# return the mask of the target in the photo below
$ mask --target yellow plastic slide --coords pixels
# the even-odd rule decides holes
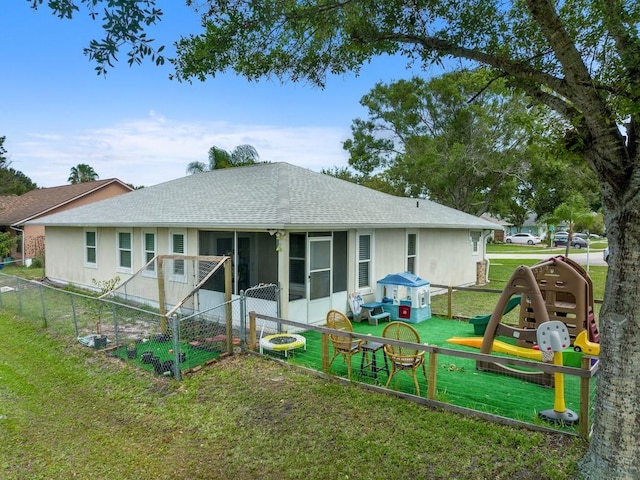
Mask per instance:
[[[493,340],[492,351],[509,354],[520,357],[536,360],[542,360],[542,353],[538,350],[516,346],[507,343],[499,340]],[[483,337],[451,337],[447,342],[471,347],[480,348],[483,340]]]

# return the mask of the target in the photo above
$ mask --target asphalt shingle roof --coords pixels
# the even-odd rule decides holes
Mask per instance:
[[[30,219],[43,215],[52,210],[79,198],[105,187],[110,184],[116,182],[123,184],[118,180],[113,178],[88,182],[84,182],[80,183],[47,188],[34,189],[20,196],[6,196],[0,197],[0,225],[12,225],[21,224]]]
[[[396,197],[326,175],[285,163],[267,163],[249,166],[217,170],[188,176],[38,219],[31,223],[55,226],[109,226],[130,227],[134,226],[249,229],[378,228],[391,228],[395,227],[499,229],[500,227],[490,222],[431,201]]]

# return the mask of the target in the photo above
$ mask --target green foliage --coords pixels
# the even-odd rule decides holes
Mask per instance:
[[[4,146],[6,138],[5,136],[0,136],[0,195],[21,195],[29,191],[37,188],[37,185],[29,178],[21,172],[9,167],[11,163],[6,155],[7,151]]]
[[[543,129],[541,125],[548,117],[548,112],[529,107],[530,101],[522,93],[508,89],[504,81],[485,69],[462,71],[425,81],[416,77],[387,84],[377,84],[360,102],[368,111],[368,119],[355,119],[352,126],[352,137],[343,144],[350,153],[350,165],[366,179],[375,176],[384,180],[395,194],[427,198],[472,214],[513,212],[519,205],[525,215],[529,209],[525,201],[519,204],[513,202],[528,175],[532,153],[531,147]]]
[[[188,174],[200,173],[205,171],[225,168],[229,168],[256,164],[259,158],[257,150],[252,145],[244,144],[236,147],[230,152],[215,146],[211,147],[209,151],[209,160],[208,165],[201,162],[192,162],[188,164],[187,169]]]
[[[29,268],[36,269],[40,269],[44,268],[45,262],[44,255],[40,256],[38,256],[32,259],[32,262]]]
[[[8,160],[6,156],[7,152],[7,151],[4,146],[4,141],[5,143],[6,137],[4,136],[0,136],[0,167],[5,168]]]
[[[162,53],[165,46],[153,47],[154,40],[147,37],[145,29],[161,20],[162,11],[155,8],[155,0],[120,0],[116,1],[106,0],[58,0],[46,2],[53,14],[62,19],[70,19],[79,12],[83,4],[92,20],[101,21],[104,32],[104,38],[91,40],[88,47],[84,49],[85,54],[97,64],[95,68],[97,74],[103,75],[117,62],[118,52],[122,50],[127,50],[127,61],[128,65],[140,64],[144,58],[149,58],[157,65],[165,64],[165,59]],[[28,0],[35,10],[43,4],[43,0]]]
[[[79,164],[71,168],[70,173],[68,180],[69,184],[76,184],[80,183],[96,181],[99,177],[95,170],[90,165],[86,164]]]
[[[92,283],[99,288],[101,296],[111,291],[116,288],[121,280],[119,276],[113,278],[108,280],[100,280],[92,279]]]
[[[16,246],[18,241],[18,237],[10,233],[12,232],[0,232],[0,257],[4,258],[9,256],[12,250]]]

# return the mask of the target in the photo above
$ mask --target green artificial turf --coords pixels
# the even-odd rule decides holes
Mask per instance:
[[[493,414],[531,423],[539,423],[538,412],[554,408],[555,394],[554,389],[502,374],[476,370],[475,361],[450,355],[438,354],[438,359],[436,400]],[[467,322],[433,317],[423,322],[411,325],[419,332],[422,343],[457,350],[479,352],[477,348],[448,343],[447,339],[454,337],[476,337],[473,326]],[[289,355],[290,362],[318,370],[322,370],[321,345],[321,334],[314,331],[302,332],[307,339],[307,350],[299,349]],[[564,375],[564,396],[566,408],[578,413],[580,408],[579,401],[579,378],[572,376]],[[416,393],[410,373],[400,372],[394,376],[389,388],[411,394]],[[367,323],[353,322],[354,332],[380,337],[387,323],[383,322],[376,326],[372,326]],[[352,379],[368,383],[376,383],[367,370],[363,376],[360,371],[362,356],[358,354],[352,358]],[[342,357],[338,356],[329,369],[332,374],[347,377],[347,369]],[[427,385],[425,377],[419,369],[418,376],[421,397],[426,397]],[[385,371],[379,372],[377,383],[385,386],[388,377]],[[383,353],[379,350],[377,360],[378,367],[383,364]],[[591,383],[592,393],[596,384],[595,379]],[[330,358],[333,351],[330,345]],[[499,338],[505,342],[509,339]]]
[[[136,343],[128,345],[122,345],[112,351],[112,355],[118,358],[125,360],[138,367],[149,371],[154,372],[154,367],[152,363],[143,361],[143,355],[147,352],[156,357],[160,363],[171,360],[175,362],[175,354],[173,348],[173,342],[169,341],[162,341],[148,340],[150,341]],[[203,365],[208,361],[219,357],[220,353],[226,349],[226,342],[215,342],[206,347],[194,347],[186,343],[181,343],[180,352],[183,356],[184,360],[180,363],[181,370],[185,370]],[[132,352],[135,348],[135,355],[132,359],[128,354],[128,350]]]

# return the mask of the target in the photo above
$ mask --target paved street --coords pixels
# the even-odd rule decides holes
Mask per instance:
[[[607,265],[603,258],[602,250],[591,251],[583,250],[578,251],[572,248],[569,255],[569,258],[584,266],[605,266]],[[491,260],[497,260],[502,258],[507,259],[546,259],[556,255],[563,255],[566,251],[563,249],[558,249],[552,253],[539,254],[533,253],[511,254],[497,254],[491,253],[486,256]]]

